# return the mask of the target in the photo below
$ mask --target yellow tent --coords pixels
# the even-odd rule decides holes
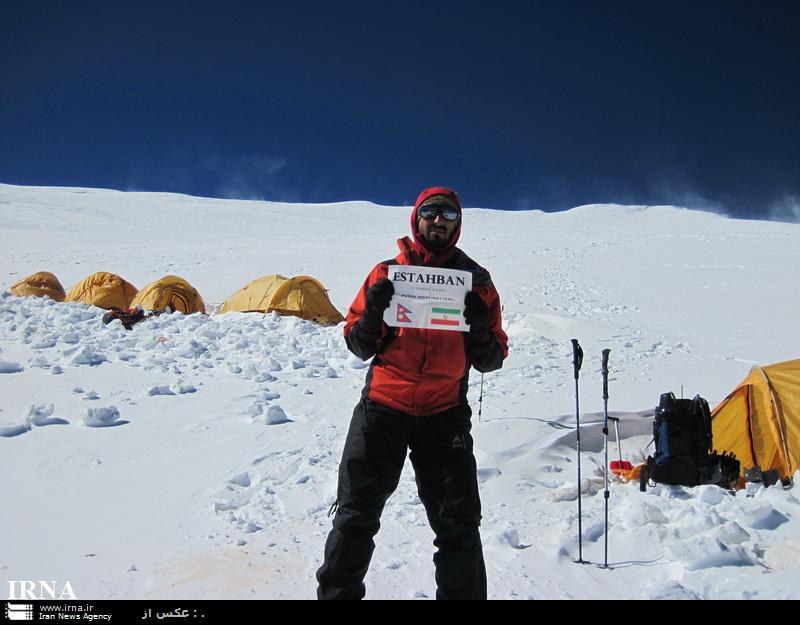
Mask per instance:
[[[27,277],[11,286],[10,291],[13,295],[20,296],[27,296],[48,297],[58,302],[63,302],[65,298],[65,292],[63,287],[55,275],[49,272],[37,272]]]
[[[232,311],[247,312],[267,312],[273,295],[289,278],[276,274],[272,274],[252,281],[228,298],[223,304],[220,310],[220,314]]]
[[[763,470],[778,469],[781,478],[791,477],[800,466],[800,359],[759,367],[753,367],[747,377],[712,412],[713,445],[718,451],[734,451],[741,464],[741,472],[757,465]]]
[[[280,314],[296,316],[322,324],[336,325],[345,319],[329,300],[325,287],[317,280],[308,276],[300,276],[289,278],[276,274],[262,277],[251,282],[227,299],[221,308],[220,313],[233,311],[250,312],[276,312]]]
[[[131,307],[140,307],[146,310],[164,311],[168,305],[173,312],[178,311],[188,314],[197,312],[205,313],[205,307],[202,297],[186,280],[176,276],[168,275],[146,286],[136,295],[131,303]]]
[[[117,308],[125,310],[131,306],[131,302],[136,295],[138,291],[135,287],[116,274],[105,272],[96,272],[75,285],[67,292],[65,302],[80,302],[106,309]]]

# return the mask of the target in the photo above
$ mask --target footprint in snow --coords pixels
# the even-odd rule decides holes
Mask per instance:
[[[38,427],[50,425],[65,425],[70,423],[66,420],[52,416],[55,410],[53,403],[42,403],[29,405],[28,412],[26,419],[27,422]]]
[[[17,373],[23,371],[22,365],[18,363],[0,360],[0,374],[9,373]]]
[[[243,472],[232,477],[229,482],[236,485],[244,487],[250,487],[251,483],[250,477],[248,472]]]
[[[189,394],[197,392],[197,388],[195,386],[178,383],[171,386],[162,385],[158,386],[154,386],[148,389],[148,395],[153,396],[171,396],[183,394]]]
[[[23,424],[11,425],[0,425],[0,437],[11,438],[25,433],[31,430],[31,425],[27,422]]]
[[[266,424],[271,425],[286,423],[291,421],[286,414],[280,405],[274,405],[268,407],[266,418]]]
[[[292,422],[288,417],[283,409],[278,405],[274,405],[266,407],[263,403],[258,401],[250,404],[246,410],[246,414],[254,420],[258,419],[259,423],[263,417],[263,422],[267,425],[274,425]]]
[[[118,410],[114,405],[109,407],[91,408],[87,409],[87,414],[83,420],[84,424],[88,427],[93,427],[97,428],[106,427],[115,427],[129,423],[129,421],[120,419],[120,414]]]

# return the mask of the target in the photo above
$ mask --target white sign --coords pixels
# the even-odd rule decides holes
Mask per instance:
[[[464,271],[431,267],[398,265],[389,267],[388,276],[394,287],[394,294],[389,307],[384,314],[384,320],[387,325],[395,327],[409,327],[467,332],[469,328],[463,317],[465,295],[472,289],[472,273]]]

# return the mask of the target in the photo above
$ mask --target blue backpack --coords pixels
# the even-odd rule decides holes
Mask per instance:
[[[647,458],[647,465],[641,475],[640,487],[645,491],[647,479],[666,484],[692,486],[703,484],[715,484],[730,489],[739,478],[740,462],[731,454],[719,454],[713,449],[711,418],[708,402],[698,394],[692,399],[677,399],[672,392],[661,394],[659,404],[655,410],[653,429],[655,445],[655,455]]]

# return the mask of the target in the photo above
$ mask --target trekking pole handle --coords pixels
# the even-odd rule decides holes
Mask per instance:
[[[608,399],[608,364],[610,349],[603,349],[602,352],[602,365],[603,391],[603,399]]]
[[[573,350],[573,356],[574,378],[577,380],[579,377],[579,371],[582,365],[583,355],[583,351],[579,344],[578,339],[571,339]]]

